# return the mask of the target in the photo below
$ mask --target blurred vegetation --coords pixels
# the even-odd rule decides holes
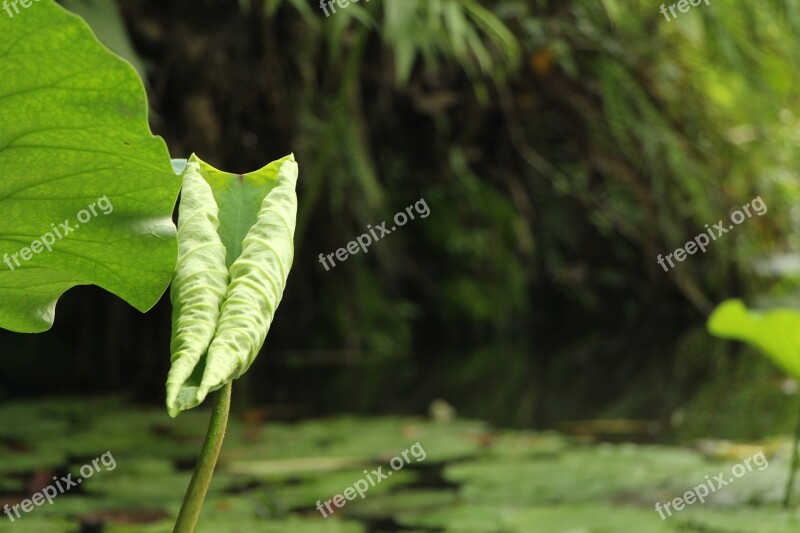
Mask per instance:
[[[351,5],[326,19],[316,6],[300,0],[178,1],[131,0],[119,4],[121,24],[95,23],[124,29],[129,36],[101,37],[145,70],[155,131],[166,138],[176,158],[193,151],[217,166],[248,171],[293,150],[301,166],[298,248],[288,290],[263,355],[239,390],[254,403],[269,402],[293,415],[338,412],[420,412],[441,396],[463,413],[506,424],[545,426],[563,418],[657,418],[666,426],[674,423],[676,413],[710,394],[752,374],[754,386],[779,392],[774,372],[728,346],[710,339],[700,328],[713,304],[729,296],[793,299],[797,272],[798,164],[797,68],[800,7],[782,0],[702,5],[668,23],[653,3],[640,0],[382,0]],[[89,390],[123,389],[143,398],[160,397],[167,365],[168,303],[144,317],[91,289],[66,296],[53,332],[35,339],[4,335],[0,339],[16,355],[0,385],[9,395],[82,386]],[[330,253],[422,197],[431,209],[430,218],[418,219],[329,272],[318,263],[319,253]],[[767,203],[768,215],[752,218],[666,274],[655,262],[758,195]],[[723,416],[732,401],[716,405],[710,416]],[[42,364],[58,370],[56,378],[39,375]]]

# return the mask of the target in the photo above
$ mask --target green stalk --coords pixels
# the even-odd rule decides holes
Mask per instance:
[[[793,484],[798,461],[798,445],[800,442],[800,416],[798,416],[798,421],[796,426],[792,450],[792,459],[790,468],[789,477],[787,481],[783,503],[783,508],[788,508],[793,488]]]
[[[202,449],[180,511],[173,533],[193,533],[195,529],[214,471],[223,442],[228,420],[231,396],[232,383],[229,382],[215,394],[212,413],[205,441]]]

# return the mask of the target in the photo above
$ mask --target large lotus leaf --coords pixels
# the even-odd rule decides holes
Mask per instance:
[[[175,264],[177,249],[175,231],[171,218],[181,179],[173,173],[164,140],[153,136],[148,128],[146,98],[142,82],[130,65],[113,55],[98,42],[84,22],[49,0],[40,0],[11,17],[0,10],[0,242],[0,327],[21,332],[42,332],[52,325],[58,298],[72,286],[95,284],[117,295],[144,312],[154,305],[169,285]]]
[[[791,377],[800,380],[800,312],[792,309],[778,309],[762,312],[748,310],[740,299],[731,299],[720,304],[709,318],[707,325],[709,332],[719,337],[743,341],[755,347]]]
[[[171,292],[173,306],[172,365],[167,382],[167,407],[171,417],[200,404],[208,393],[241,376],[250,366],[261,349],[283,292],[293,260],[293,242],[297,210],[296,185],[298,169],[294,158],[290,155],[250,174],[229,174],[217,170],[193,156],[185,168],[178,227],[179,257]]]

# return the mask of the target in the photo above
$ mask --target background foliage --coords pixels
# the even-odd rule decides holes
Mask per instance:
[[[672,425],[694,398],[701,413],[714,411],[701,402],[706,393],[761,362],[710,338],[700,329],[713,304],[731,295],[792,301],[797,269],[797,169],[796,63],[800,17],[791,2],[731,3],[699,7],[669,23],[646,1],[386,0],[355,4],[328,17],[300,0],[125,2],[110,10],[107,3],[73,0],[68,5],[86,16],[108,44],[138,66],[148,85],[154,130],[165,137],[175,158],[195,152],[215,166],[245,173],[292,150],[301,165],[296,259],[285,298],[261,357],[239,389],[238,403],[270,403],[276,417],[337,412],[423,412],[435,398],[444,398],[463,414],[520,426],[547,426],[569,418],[637,417]],[[82,288],[67,295],[52,332],[35,338],[0,335],[9,357],[0,388],[6,395],[83,390],[123,390],[140,399],[161,398],[168,363],[169,311],[166,301],[145,317],[98,291]],[[759,194],[770,208],[666,274],[655,261]],[[316,261],[422,197],[430,207],[432,216],[412,223],[329,272]],[[778,378],[765,367],[761,384]]]

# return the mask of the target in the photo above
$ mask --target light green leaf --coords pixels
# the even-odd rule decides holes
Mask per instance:
[[[748,310],[740,299],[730,299],[720,304],[709,318],[707,325],[709,332],[719,337],[746,342],[760,351],[775,364],[790,376],[800,380],[800,312],[792,309],[778,309],[762,312]]]
[[[13,18],[0,11],[0,214],[0,327],[19,332],[42,332],[52,325],[58,298],[72,286],[94,284],[114,293],[143,312],[155,304],[166,289],[174,269],[177,245],[171,216],[181,179],[171,171],[169,155],[163,140],[152,135],[147,124],[147,107],[143,84],[132,68],[100,45],[84,22],[49,0],[43,0],[21,9]]]
[[[112,51],[129,62],[134,67],[141,77],[146,77],[146,70],[141,60],[137,54],[132,44],[121,12],[118,3],[105,0],[61,0],[61,5],[70,11],[78,15],[88,23],[100,41]]]
[[[291,155],[250,174],[238,175],[221,172],[192,156],[185,172],[178,227],[180,253],[172,290],[173,314],[172,366],[167,383],[167,406],[171,417],[200,404],[208,393],[239,377],[249,368],[263,345],[275,312],[281,300],[293,259],[293,243],[297,210],[296,186],[297,164]]]
[[[229,275],[225,261],[226,251],[218,233],[219,223],[219,212],[210,187],[200,174],[200,168],[196,160],[188,163],[184,173],[179,214],[178,233],[179,253],[171,290],[171,298],[173,305],[173,322],[171,352],[172,367],[167,380],[167,404],[171,406],[191,403],[197,392],[203,373],[194,374],[196,369],[202,370],[201,358],[205,358],[208,347],[214,337],[222,303],[226,297]],[[177,415],[177,411],[172,410],[170,414]]]

